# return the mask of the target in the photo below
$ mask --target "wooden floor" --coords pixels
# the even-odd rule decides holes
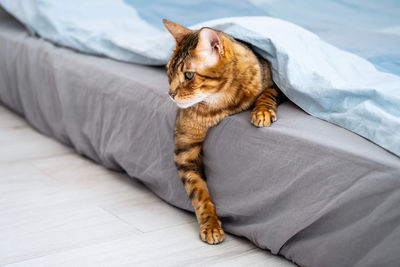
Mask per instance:
[[[198,237],[198,228],[194,215],[175,208],[162,201],[141,184],[123,174],[110,171],[78,155],[71,149],[62,145],[55,141],[36,132],[22,119],[0,105],[0,266],[176,266],[295,266],[284,259],[257,248],[246,240],[229,235],[222,245],[210,246],[200,241]]]

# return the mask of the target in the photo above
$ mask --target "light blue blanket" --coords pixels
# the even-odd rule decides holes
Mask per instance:
[[[49,40],[84,52],[98,54],[125,61],[147,64],[166,64],[175,43],[162,27],[161,18],[164,17],[187,26],[193,24],[193,28],[209,26],[222,30],[235,37],[251,44],[258,52],[272,63],[273,76],[276,83],[290,99],[308,113],[346,128],[368,139],[400,156],[400,76],[400,13],[397,1],[347,1],[343,3],[339,1],[288,1],[256,0],[239,2],[234,6],[228,1],[168,1],[112,0],[61,1],[41,0],[0,0],[1,5],[20,20],[32,31]],[[314,32],[312,33],[287,21],[261,15],[270,15],[290,20]],[[323,40],[325,40],[357,55],[339,49]],[[244,15],[248,17],[230,17]],[[204,21],[216,18],[220,19]]]

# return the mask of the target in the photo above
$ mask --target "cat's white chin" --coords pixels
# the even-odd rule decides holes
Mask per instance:
[[[205,97],[205,96],[191,100],[182,100],[184,101],[174,100],[174,101],[179,108],[184,109],[192,106],[198,103],[203,101]]]
[[[179,108],[184,109],[192,106],[202,101],[202,100],[198,101],[191,102],[185,101],[175,101],[176,104]]]
[[[179,108],[184,109],[189,107],[193,105],[189,104],[182,104],[176,103]]]

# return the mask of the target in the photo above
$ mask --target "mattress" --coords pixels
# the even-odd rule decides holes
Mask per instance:
[[[304,266],[396,266],[400,261],[398,250],[400,246],[400,166],[399,158],[356,134],[306,114],[292,103],[288,101],[278,107],[278,121],[268,128],[254,128],[249,121],[250,115],[248,111],[228,117],[210,131],[204,144],[204,164],[210,193],[225,231],[247,238],[261,248],[270,250]],[[126,172],[132,177],[141,181],[156,194],[170,204],[186,210],[193,210],[178,175],[173,160],[173,132],[176,108],[167,95],[168,83],[164,68],[128,64],[105,58],[87,55],[57,46],[35,36],[29,36],[23,27],[13,19],[2,19],[0,23],[0,101],[23,116],[39,131],[75,148],[78,152],[112,169]]]
[[[208,18],[223,17],[212,21],[204,21],[190,27],[196,29],[206,26],[220,30],[252,46],[255,51],[270,62],[273,79],[287,97],[309,114],[352,131],[370,140],[400,157],[400,109],[400,76],[396,75],[397,56],[395,52],[400,40],[396,34],[400,28],[400,16],[396,16],[395,0],[377,4],[370,0],[348,5],[339,0],[328,0],[320,4],[318,0],[313,0],[305,4],[294,5],[292,0],[273,1],[267,0],[243,1],[243,7],[220,3],[215,5],[203,0],[194,5],[183,5],[181,0],[171,1],[152,1],[146,5],[143,1],[105,0],[85,0],[53,1],[0,0],[0,4],[28,28],[42,37],[54,43],[86,53],[92,53],[127,62],[150,65],[166,65],[175,43],[172,37],[162,26],[161,19],[168,18],[188,26],[192,22],[193,12],[197,13],[197,21]],[[360,57],[339,49],[324,41],[318,36],[296,25],[278,18],[284,17],[300,22],[299,17],[308,19],[306,24],[311,30],[353,52],[355,47],[363,50],[367,42],[369,47],[379,47],[379,49],[369,49],[369,56]],[[265,16],[244,16],[254,13],[244,7],[260,11]],[[389,73],[378,71],[375,67],[382,69],[382,65],[395,67],[386,69]],[[275,18],[266,16],[270,10],[275,10]],[[330,10],[333,14],[318,16],[325,10]],[[175,10],[185,16],[173,16]],[[238,15],[240,9],[241,17],[224,17]],[[150,18],[144,14],[152,14],[154,18]],[[344,32],[343,21],[347,22]],[[223,14],[217,10],[225,10]],[[297,12],[297,16],[289,15]]]

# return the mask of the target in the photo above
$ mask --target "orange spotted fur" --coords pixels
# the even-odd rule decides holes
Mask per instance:
[[[225,117],[247,109],[255,104],[251,114],[251,123],[258,127],[268,126],[277,119],[276,112],[278,101],[283,95],[272,80],[269,64],[266,60],[256,56],[247,46],[237,41],[225,33],[209,28],[203,28],[199,30],[191,30],[173,22],[163,19],[164,25],[176,40],[176,48],[167,65],[167,72],[170,84],[169,93],[171,97],[180,108],[177,115],[175,127],[175,150],[174,159],[179,174],[193,205],[200,228],[200,236],[202,240],[210,244],[217,244],[224,240],[225,234],[221,227],[221,223],[216,214],[216,209],[209,196],[202,165],[202,143],[209,129],[217,124]]]

